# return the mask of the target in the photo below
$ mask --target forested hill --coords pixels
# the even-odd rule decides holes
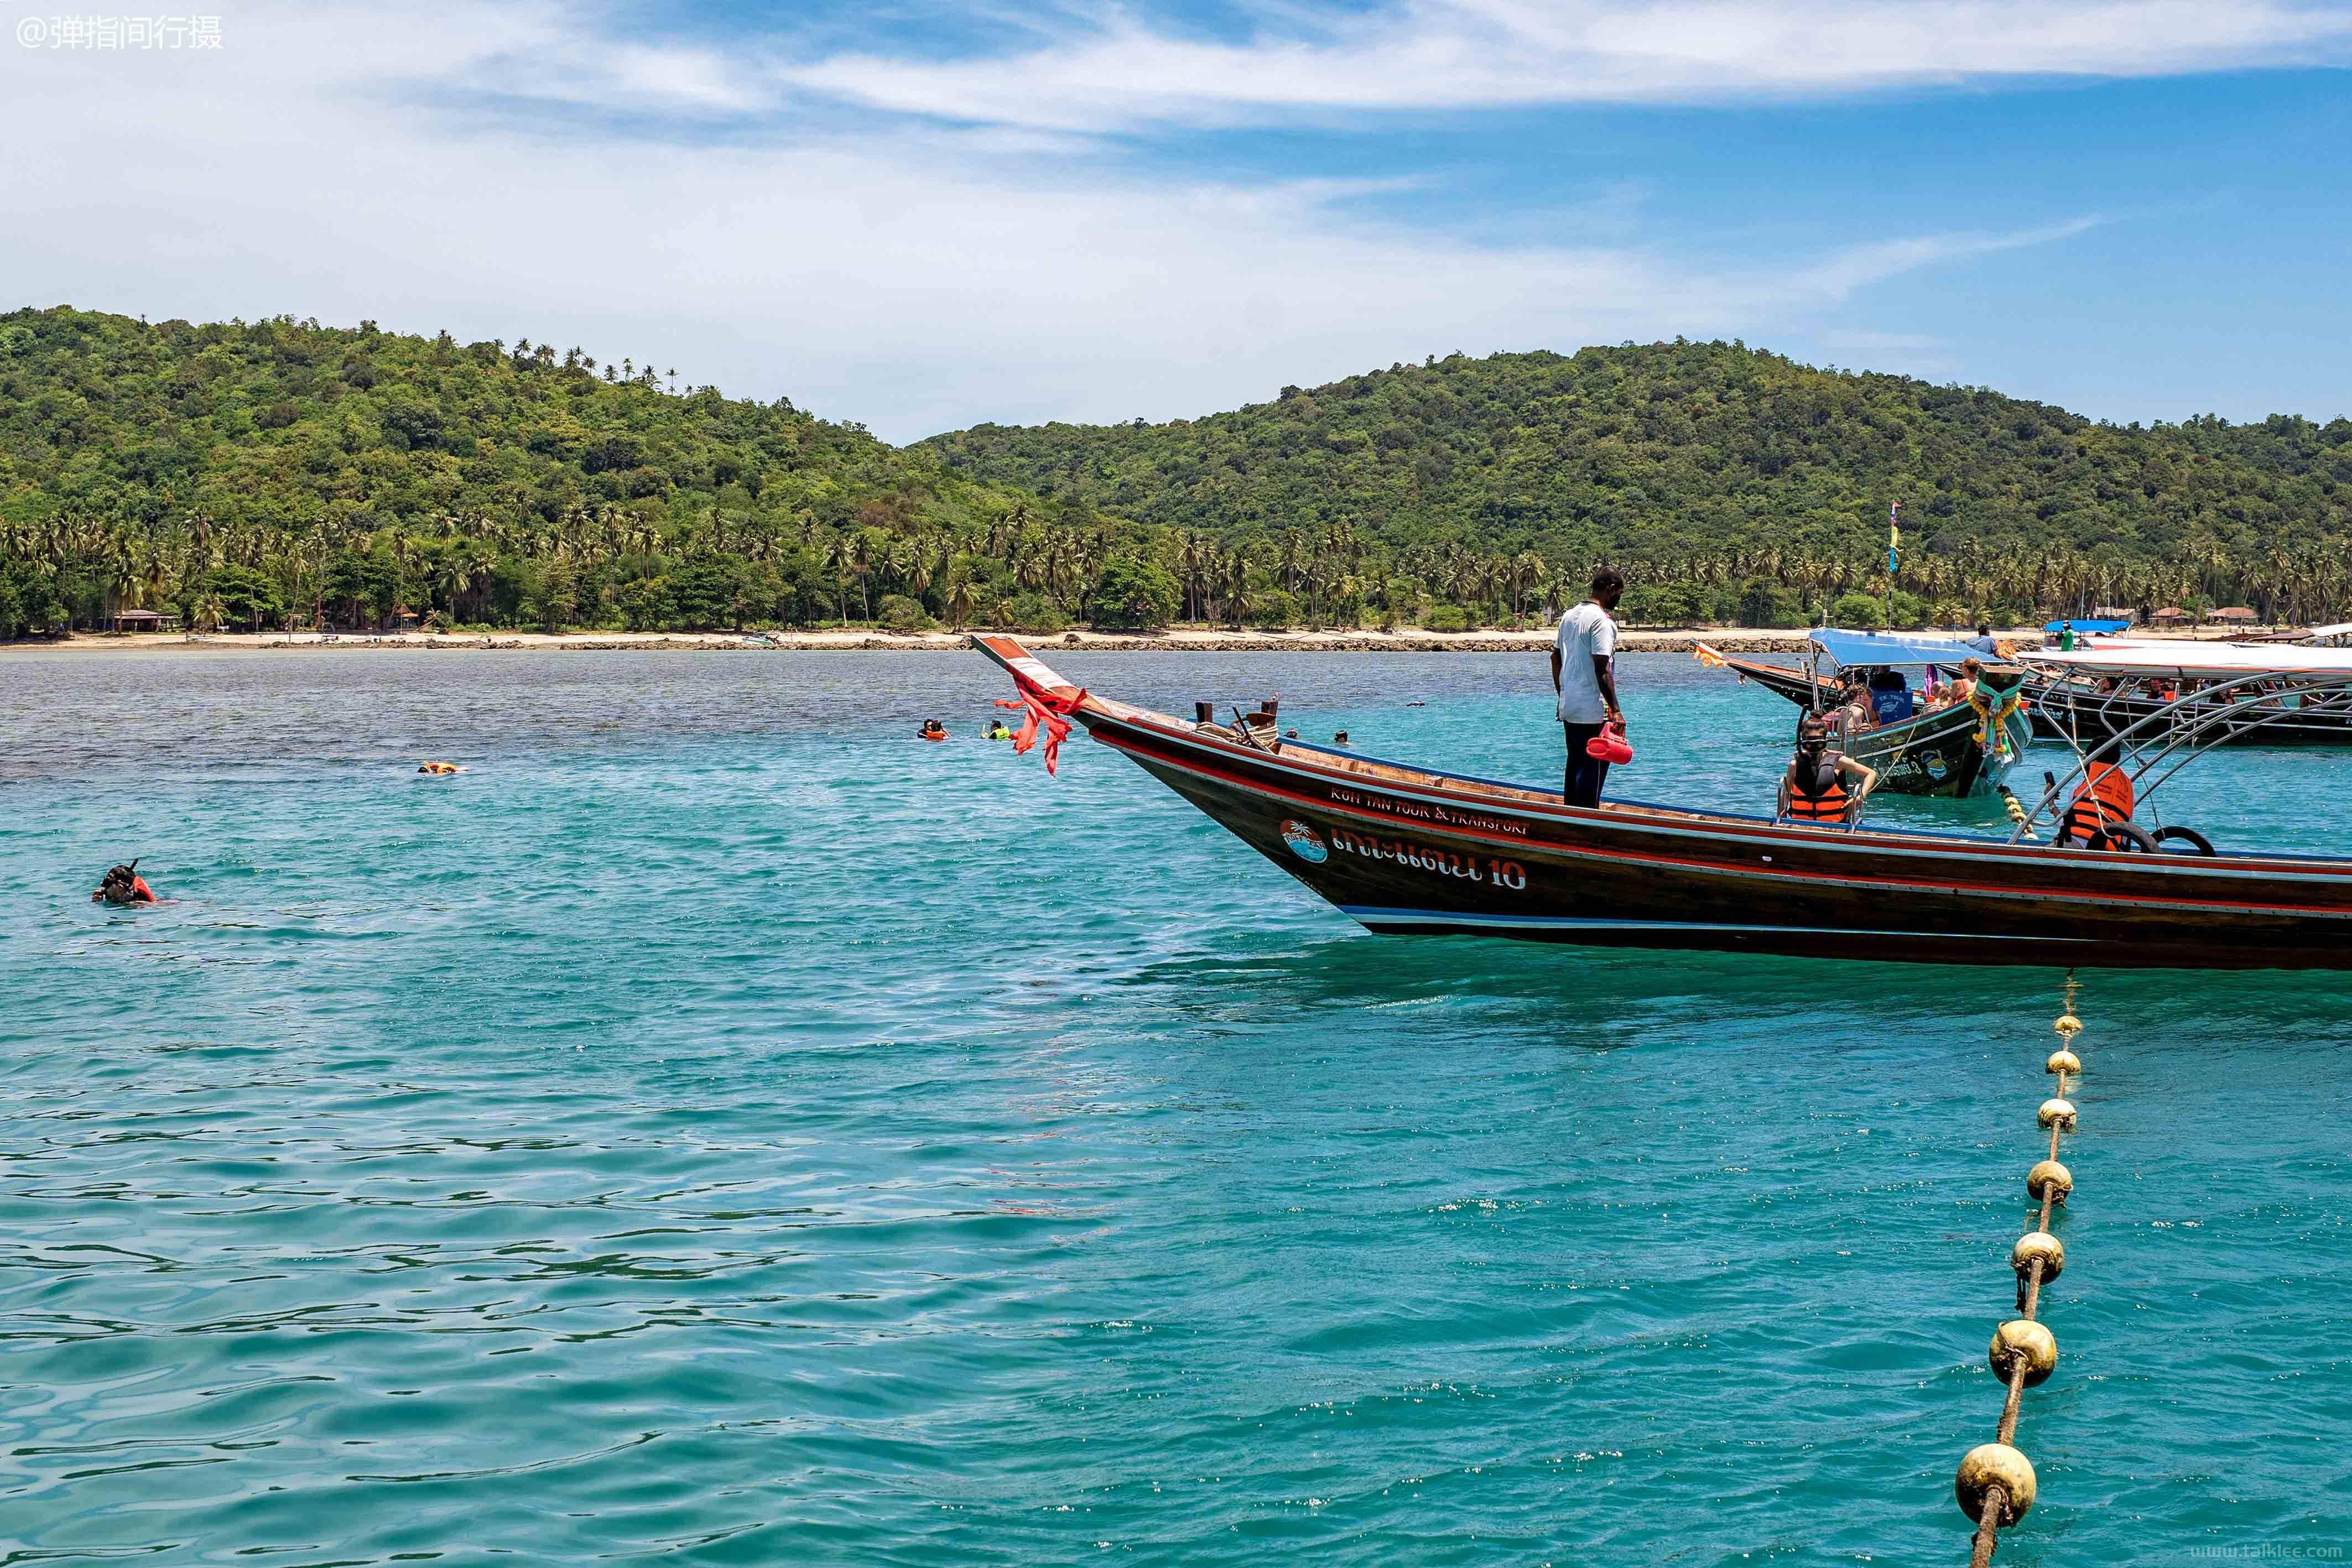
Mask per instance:
[[[1528,550],[1562,564],[1612,557],[1649,580],[1762,577],[1816,593],[1865,582],[1883,556],[1889,500],[1905,502],[1906,586],[1927,598],[2056,605],[2070,592],[2144,605],[2198,598],[2346,602],[2345,548],[2352,519],[2352,420],[2318,426],[2301,419],[2121,428],[1983,390],[1809,368],[1738,344],[1682,342],[1445,360],[1366,373],[1227,413],[1161,424],[980,426],[929,440],[954,472],[1065,496],[1165,527],[1229,538],[1339,525],[1400,547]]]
[[[883,599],[944,590],[951,544],[1031,517],[1021,497],[946,472],[934,453],[892,448],[853,425],[696,388],[682,392],[650,362],[603,363],[578,348],[408,336],[282,319],[221,324],[159,323],[63,308],[0,313],[0,637],[53,625],[91,626],[121,605],[171,609],[201,624],[380,624],[408,613],[473,624],[718,625],[879,617]],[[996,580],[966,561],[971,593]]]
[[[813,508],[826,521],[839,520],[860,495],[934,479],[936,461],[891,448],[854,425],[829,424],[791,406],[735,401],[701,388],[678,396],[651,363],[613,362],[525,340],[467,343],[277,319],[247,324],[145,323],[117,316],[58,308],[0,314],[0,510],[20,518],[47,510],[148,520],[192,508],[220,523],[336,524],[350,518],[398,523],[471,507],[552,525],[570,509],[644,500],[735,503],[754,513]]]
[[[2352,423],[2116,428],[1987,392],[1812,370],[1738,346],[1677,344],[1399,366],[1212,418],[1155,426],[977,428],[899,449],[794,408],[677,387],[666,371],[525,340],[468,342],[294,320],[161,324],[62,308],[0,313],[0,637],[105,626],[124,608],[163,610],[196,628],[408,624],[671,629],[859,623],[1139,626],[1178,618],[1262,624],[1532,624],[1603,559],[1628,569],[1633,620],[1777,624],[1874,617],[1883,578],[1886,502],[1906,502],[1906,550],[1891,608],[1904,622],[2117,604],[2248,603],[2286,618],[2352,618]]]

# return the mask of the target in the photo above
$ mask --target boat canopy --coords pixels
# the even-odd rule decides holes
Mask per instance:
[[[1821,628],[1811,631],[1811,642],[1841,667],[1912,664],[1958,665],[1969,657],[1990,658],[1971,643],[1955,639]]]
[[[2132,623],[2127,620],[2109,619],[2074,619],[2054,621],[2047,623],[2043,629],[2046,632],[2057,633],[2070,627],[2078,633],[2105,635],[2127,630]]]
[[[2259,647],[2230,643],[2140,641],[2111,643],[2069,652],[2040,650],[2020,655],[2022,661],[2048,673],[2130,678],[2162,674],[2220,680],[2270,674],[2305,684],[2352,683],[2352,650],[2277,644]]]
[[[2339,644],[2352,639],[2352,622],[2344,622],[2313,628],[2300,635],[2295,641],[2309,644]]]

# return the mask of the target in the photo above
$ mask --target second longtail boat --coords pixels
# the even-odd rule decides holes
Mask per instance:
[[[1703,644],[1701,656],[1805,708],[1832,716],[1837,747],[1876,770],[1884,791],[1916,796],[1965,798],[1993,793],[2032,736],[2022,692],[2027,672],[1956,642],[1823,629],[1811,634],[1805,666],[1794,669],[1723,654]],[[1954,672],[1971,655],[1983,661],[1973,698],[1939,706],[1922,704],[1905,671]],[[1848,687],[1821,674],[1824,663],[1867,690],[1870,714],[1861,723],[1845,716]]]

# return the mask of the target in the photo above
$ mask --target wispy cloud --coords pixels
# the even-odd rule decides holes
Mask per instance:
[[[1840,302],[1862,287],[1927,266],[2055,242],[2084,233],[2103,221],[2097,215],[2085,215],[2057,224],[2003,233],[1949,233],[1909,236],[1848,248],[1797,270],[1789,280],[1794,290],[1816,294],[1823,302]]]
[[[1386,13],[1281,11],[1244,42],[1207,41],[1155,29],[1119,14],[1047,46],[992,57],[928,62],[851,52],[781,69],[784,81],[881,109],[971,122],[1105,131],[1157,121],[1255,122],[1302,113],[1488,108],[1562,103],[1710,102],[1747,97],[1822,96],[2023,77],[2126,77],[2345,59],[2352,39],[2352,14],[2341,6],[2197,0],[1597,0],[1557,5],[1517,0],[1413,0]]]
[[[1007,115],[980,129],[797,122],[688,148],[645,116],[735,117],[763,102],[759,57],[601,42],[577,14],[551,4],[425,5],[398,17],[329,2],[245,11],[221,52],[200,57],[0,57],[0,114],[40,131],[47,156],[0,162],[0,304],[58,302],[194,319],[278,313],[585,345],[602,356],[656,356],[688,379],[863,419],[896,440],[975,422],[1189,415],[1400,359],[1661,336],[1761,336],[1906,272],[2069,237],[2090,223],[1897,237],[1862,247],[1734,259],[1640,245],[1626,218],[1560,225],[1544,243],[1478,244],[1439,229],[1365,219],[1359,197],[1378,182],[1176,178],[1078,155],[1048,117]],[[501,115],[515,96],[593,110],[567,124]],[[1534,26],[1496,5],[1493,26]]]
[[[2352,8],[2339,0],[1406,0],[1387,8],[1261,3],[1244,37],[1219,40],[1152,22],[1124,7],[1090,11],[1054,6],[960,13],[961,48],[942,54],[845,42],[841,26],[765,30],[743,21],[723,45],[655,32],[616,33],[599,12],[537,0],[456,7],[429,0],[400,16],[410,39],[436,45],[436,80],[506,100],[701,120],[756,119],[850,106],[950,122],[1083,133],[1130,131],[1158,123],[1255,124],[1384,111],[1440,111],[1580,103],[1712,103],[1864,94],[1906,88],[2064,78],[2121,78],[2352,61]],[[346,19],[333,5],[304,15],[250,9],[245,16],[284,33],[333,29]],[[397,46],[378,65],[415,61],[415,47]]]

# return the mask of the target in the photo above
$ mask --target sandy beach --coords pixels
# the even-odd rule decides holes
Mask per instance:
[[[974,632],[935,631],[903,634],[866,629],[754,633],[500,632],[488,633],[83,633],[63,640],[0,643],[0,651],[184,652],[192,648],[340,651],[843,651],[950,652],[964,649]],[[1546,651],[1554,640],[1550,631],[1442,632],[1415,628],[1382,631],[1260,631],[1181,627],[1148,634],[1117,634],[1084,631],[1016,635],[1034,649],[1077,648],[1090,651],[1526,653]],[[1790,653],[1805,646],[1806,628],[1715,630],[1627,630],[1621,634],[1621,649],[1631,652],[1687,652],[1702,642],[1725,653]],[[2037,628],[2000,633],[2038,643],[2042,634]]]

